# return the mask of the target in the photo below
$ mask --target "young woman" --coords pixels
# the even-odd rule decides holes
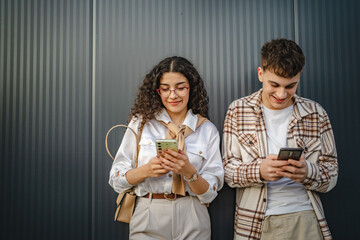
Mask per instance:
[[[140,149],[138,160],[138,167],[134,168],[134,158],[136,154],[136,142],[132,132],[127,129],[110,172],[109,183],[118,194],[136,185],[137,200],[134,213],[130,223],[130,239],[210,239],[211,232],[209,215],[206,205],[214,200],[223,185],[223,169],[219,146],[220,138],[216,128],[208,119],[208,97],[202,80],[199,74],[192,64],[185,58],[175,56],[164,59],[147,74],[139,90],[134,106],[131,111],[129,127],[141,134]],[[174,138],[178,140],[179,151],[166,150],[157,154],[155,143],[156,139]]]

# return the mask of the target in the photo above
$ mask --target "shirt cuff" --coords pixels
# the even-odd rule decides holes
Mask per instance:
[[[112,176],[112,180],[114,185],[114,189],[118,191],[116,192],[122,192],[134,186],[132,185],[127,181],[126,176],[126,172],[129,170],[123,170],[121,171],[116,171],[114,175]],[[119,172],[119,176],[117,176],[117,172]]]
[[[237,184],[248,184],[253,185],[262,184],[267,182],[261,179],[260,168],[262,161],[255,161],[253,162],[247,163],[240,166],[239,167],[233,174],[233,182]]]
[[[215,199],[218,194],[217,195],[217,191],[213,190],[214,187],[210,185],[209,186],[208,190],[204,193],[200,195],[197,195],[197,196],[202,204],[205,204],[210,203]]]
[[[306,161],[306,162],[308,169],[308,173],[306,178],[303,182],[303,184],[306,188],[310,188],[310,187],[312,184],[314,180],[315,178],[316,180],[316,168],[313,164],[308,161]]]

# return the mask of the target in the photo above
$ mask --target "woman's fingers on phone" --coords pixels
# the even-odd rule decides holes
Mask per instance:
[[[164,155],[163,153],[162,158],[175,163],[177,160],[175,157],[167,152],[164,152]]]
[[[177,159],[177,158],[181,158],[182,153],[181,155],[180,153],[175,151],[171,149],[167,149],[165,152],[165,154],[167,154]]]
[[[166,158],[160,157],[161,163],[160,162],[161,167],[162,167],[170,171],[172,171],[173,165],[173,163],[167,159]]]
[[[171,171],[177,171],[179,167],[179,163],[175,161],[173,161],[167,158],[162,158],[162,164],[164,167],[165,168]]]
[[[177,164],[182,162],[183,161],[187,162],[188,158],[186,154],[176,152],[172,150],[168,150],[170,151],[166,151],[163,155],[163,157]]]
[[[155,169],[154,168],[154,172],[159,173],[167,173],[169,170],[166,169],[165,166],[161,165],[159,165],[159,167]]]
[[[170,166],[172,162],[173,161],[171,161],[165,157],[160,157],[161,163],[163,165]]]
[[[186,154],[181,150],[180,150],[177,152],[173,150],[169,149],[165,152],[170,155],[175,159],[173,160],[180,160],[178,159],[185,160],[188,158]]]

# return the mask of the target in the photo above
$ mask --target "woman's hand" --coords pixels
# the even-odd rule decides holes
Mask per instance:
[[[153,158],[148,162],[148,163],[137,168],[132,169],[127,172],[126,173],[126,178],[129,183],[133,185],[136,185],[141,182],[150,177],[159,177],[169,172],[169,170],[165,169],[162,165],[162,163],[160,159],[161,158],[157,156]]]
[[[165,169],[162,165],[162,161],[161,161],[159,156],[155,156],[157,157],[152,158],[148,163],[144,165],[144,167],[146,171],[146,176],[149,177],[159,177],[169,172],[169,170]]]
[[[187,179],[191,178],[192,176],[196,171],[195,167],[191,164],[186,154],[180,150],[177,152],[170,149],[167,149],[167,150],[159,152],[160,156],[161,164],[164,168],[165,169],[169,171],[172,171],[183,176]]]
[[[181,150],[178,152],[169,149],[166,151],[162,151],[160,154],[160,158],[162,162],[162,166],[167,170],[178,174],[183,176],[184,178],[189,179],[196,173],[196,169],[190,162],[187,155],[183,152]],[[209,184],[200,174],[197,180],[189,182],[187,182],[192,192],[198,195],[204,194],[209,188]]]

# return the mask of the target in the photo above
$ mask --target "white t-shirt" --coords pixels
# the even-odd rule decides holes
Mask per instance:
[[[265,215],[277,215],[298,212],[313,209],[305,188],[302,184],[295,182],[288,178],[283,178],[275,182],[269,181],[267,184],[267,207]],[[269,154],[275,154],[277,155],[281,147],[287,147],[287,131],[293,110],[293,105],[287,108],[279,110],[271,110],[263,105],[263,109],[265,121],[267,137],[267,149]]]

